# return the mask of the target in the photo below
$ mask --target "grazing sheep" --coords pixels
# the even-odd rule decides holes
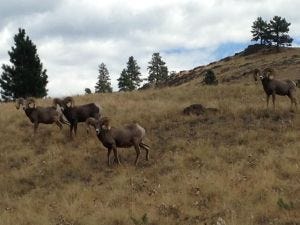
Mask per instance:
[[[62,117],[63,115],[57,111],[55,107],[36,107],[35,100],[32,98],[27,98],[26,100],[23,98],[18,98],[16,101],[16,107],[18,110],[22,104],[23,108],[23,109],[25,113],[32,123],[34,123],[34,133],[36,133],[39,123],[48,124],[56,123],[56,124],[61,130],[63,126],[62,123],[69,124],[65,122],[60,122],[62,121]],[[33,104],[32,108],[30,105]]]
[[[261,80],[264,90],[267,96],[267,107],[268,109],[270,95],[272,95],[273,108],[275,109],[275,102],[276,94],[278,95],[285,96],[285,95],[289,97],[291,101],[291,109],[290,107],[291,111],[293,107],[293,103],[295,105],[295,109],[297,109],[296,88],[296,84],[294,81],[290,80],[280,80],[274,79],[274,70],[270,68],[265,68],[267,69],[264,69],[262,73],[261,73],[259,69],[255,69],[254,72],[254,76],[257,80],[258,75]]]
[[[99,120],[92,118],[88,118],[86,122],[88,128],[90,125],[94,127],[96,131],[98,138],[102,143],[108,150],[107,159],[108,165],[110,165],[110,154],[112,149],[114,153],[115,160],[119,165],[120,163],[118,156],[117,147],[128,148],[134,146],[136,153],[135,165],[137,165],[140,152],[140,148],[143,148],[146,152],[146,160],[149,161],[149,153],[150,147],[142,142],[145,135],[145,129],[136,123],[126,125],[120,128],[110,127],[109,120],[107,117],[104,117]]]
[[[72,137],[72,132],[74,129],[75,136],[77,132],[77,123],[82,122],[84,122],[90,117],[97,119],[101,118],[100,117],[100,107],[93,103],[85,104],[86,105],[75,106],[73,97],[67,97],[63,99],[56,98],[52,100],[55,107],[59,106],[62,111],[64,115],[70,123],[70,137]]]

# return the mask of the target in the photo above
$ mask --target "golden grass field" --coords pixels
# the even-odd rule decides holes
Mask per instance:
[[[100,94],[75,97],[76,104],[95,102],[103,106],[103,115],[111,118],[113,127],[134,121],[138,122],[147,129],[146,143],[151,145],[150,161],[145,161],[145,151],[142,152],[138,166],[134,167],[135,149],[119,149],[121,165],[108,167],[106,163],[106,150],[98,140],[94,132],[88,135],[83,124],[79,124],[77,137],[72,142],[68,137],[68,126],[61,131],[54,125],[40,125],[37,134],[33,137],[33,126],[22,110],[16,110],[13,103],[0,104],[0,225],[146,225],[191,225],[195,224],[232,225],[272,224],[293,225],[300,225],[300,110],[296,113],[289,113],[290,102],[287,97],[277,97],[278,107],[276,111],[266,110],[265,97],[261,84],[223,84],[216,86],[201,86],[198,79],[177,87],[126,93]],[[183,108],[193,103],[200,103],[206,106],[221,109],[217,115],[185,116],[181,113]],[[38,100],[38,105],[50,105],[52,100]],[[300,90],[296,96],[300,102]]]

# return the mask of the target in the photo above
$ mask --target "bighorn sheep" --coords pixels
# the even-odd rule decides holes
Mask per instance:
[[[69,125],[69,124],[62,119],[62,113],[58,112],[55,107],[37,107],[33,98],[27,98],[26,100],[23,98],[20,98],[16,99],[16,107],[18,110],[22,104],[23,108],[23,109],[25,113],[32,123],[34,123],[34,133],[36,133],[39,123],[48,124],[56,123],[56,124],[61,130],[63,126],[62,123]],[[30,105],[33,104],[32,108]]]
[[[92,126],[95,128],[98,138],[102,143],[108,150],[107,159],[108,167],[110,164],[110,154],[112,149],[114,153],[115,160],[119,165],[120,163],[118,156],[117,147],[128,148],[134,146],[136,153],[135,165],[137,165],[140,152],[140,148],[143,148],[146,152],[146,160],[149,161],[149,153],[150,147],[143,143],[143,139],[146,133],[144,128],[139,125],[140,124],[135,123],[129,124],[119,128],[110,127],[110,120],[106,117],[104,117],[99,120],[95,120],[94,118],[88,118],[86,122],[87,127]]]
[[[60,107],[64,115],[70,123],[70,137],[72,137],[72,132],[74,129],[75,136],[77,132],[77,123],[82,122],[84,122],[90,117],[97,119],[101,118],[100,117],[100,109],[97,105],[93,103],[77,106],[74,105],[74,99],[71,97],[67,97],[63,99],[55,98],[53,99],[53,103],[57,108],[57,104]]]
[[[293,107],[293,103],[295,105],[295,109],[297,109],[296,88],[296,84],[294,81],[290,80],[280,80],[274,79],[274,70],[270,68],[266,68],[261,73],[259,69],[255,69],[254,72],[254,78],[257,79],[258,75],[261,80],[264,90],[267,96],[267,108],[269,104],[269,98],[271,94],[272,96],[273,107],[275,110],[275,102],[276,94],[279,95],[284,96],[286,95],[290,98],[291,102],[291,111]]]

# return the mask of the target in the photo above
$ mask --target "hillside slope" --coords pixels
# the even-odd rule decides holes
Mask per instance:
[[[279,53],[275,47],[269,47],[257,45],[251,45],[243,51],[232,56],[227,57],[219,61],[213,62],[207,65],[197,67],[191,70],[183,71],[179,72],[176,77],[168,82],[168,86],[176,86],[190,81],[195,79],[202,80],[204,72],[210,69],[213,70],[219,82],[253,82],[252,71],[257,68],[262,69],[269,67],[273,68],[276,73],[276,78],[281,79],[287,79],[300,80],[300,48],[280,48]]]
[[[94,132],[86,135],[84,124],[79,125],[77,138],[73,141],[69,140],[67,126],[60,133],[55,125],[40,125],[38,133],[34,138],[32,125],[22,110],[17,111],[12,103],[0,104],[0,225],[71,225],[107,225],[148,224],[155,225],[210,224],[243,225],[258,224],[300,224],[300,150],[300,114],[288,112],[289,100],[283,97],[278,98],[279,105],[276,112],[266,110],[263,90],[260,85],[226,84],[211,87],[199,86],[199,81],[195,80],[184,85],[156,90],[148,90],[140,92],[90,95],[75,98],[76,104],[95,102],[103,106],[105,116],[111,116],[113,126],[118,126],[133,121],[137,121],[146,128],[148,134],[146,141],[152,148],[149,162],[145,161],[143,151],[138,167],[133,166],[135,155],[134,149],[120,149],[121,166],[106,167],[106,150],[97,139]],[[182,109],[193,103],[201,103],[206,106],[219,108],[220,112],[216,115],[186,116],[182,115]],[[39,105],[51,105],[50,100],[38,100]]]

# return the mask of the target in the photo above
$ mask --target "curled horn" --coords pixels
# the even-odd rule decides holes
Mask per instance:
[[[25,99],[23,98],[17,98],[15,102],[16,109],[19,109],[20,107],[20,105],[24,105],[25,103]]]
[[[94,118],[90,117],[86,120],[86,124],[89,128],[89,126],[94,126],[94,128],[97,122],[98,121]]]
[[[35,99],[31,97],[29,98],[27,98],[26,101],[26,108],[29,108],[29,106],[32,102],[33,105],[33,108],[36,108]]]
[[[96,128],[96,123],[98,122],[95,118],[89,117],[86,121],[86,126],[87,132],[88,134],[90,130],[90,126],[94,126],[92,127]]]
[[[107,130],[109,130],[111,128],[110,125],[110,119],[108,117],[104,117],[100,119],[100,124],[102,129]]]
[[[71,107],[73,107],[75,105],[74,100],[72,97],[68,97],[64,98],[63,102],[66,104],[71,103]]]
[[[260,70],[256,68],[253,72],[253,77],[255,82],[259,81],[258,80],[258,76],[262,73],[261,72]]]
[[[267,76],[269,79],[273,79],[275,75],[274,76],[275,72],[272,68],[266,68],[263,70],[263,74]]]
[[[62,104],[63,100],[59,98],[54,98],[53,101],[53,106],[56,107],[58,106],[56,105],[62,106]]]

